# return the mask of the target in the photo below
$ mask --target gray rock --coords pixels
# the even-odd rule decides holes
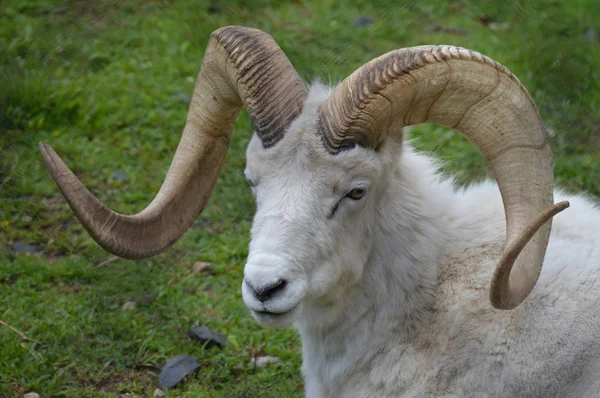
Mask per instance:
[[[185,377],[190,375],[197,371],[201,366],[194,358],[185,354],[169,359],[162,369],[159,378],[159,384],[162,389],[173,387],[182,381]]]
[[[128,178],[129,177],[125,174],[120,172],[115,172],[112,174],[112,178],[119,181],[126,181]]]
[[[373,18],[366,16],[362,16],[355,19],[354,18],[353,25],[361,27],[366,26],[367,26],[373,23]]]
[[[586,32],[584,36],[584,39],[589,42],[594,43],[600,43],[600,39],[597,31],[593,28],[589,28]]]
[[[227,342],[227,338],[223,334],[213,331],[207,327],[198,327],[188,331],[188,336],[193,340],[198,341],[204,343],[206,348],[210,348],[216,346],[220,347],[224,347]]]
[[[17,241],[12,244],[12,248],[17,252],[23,252],[34,253],[41,252],[42,248],[38,246],[29,244],[24,242]]]

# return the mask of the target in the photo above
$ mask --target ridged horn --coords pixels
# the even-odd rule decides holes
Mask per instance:
[[[536,105],[520,81],[502,65],[474,51],[451,46],[420,46],[390,52],[362,66],[341,83],[319,109],[318,127],[325,147],[330,153],[335,154],[356,145],[376,149],[386,137],[404,126],[426,123],[433,123],[455,129],[465,137],[485,156],[499,185],[505,209],[507,230],[504,252],[497,266],[491,283],[490,298],[492,305],[499,309],[511,309],[519,305],[529,294],[534,287],[540,274],[551,229],[551,217],[568,207],[568,201],[553,205],[553,172],[552,155]]]
[[[145,258],[162,252],[180,238],[200,213],[208,200],[221,170],[229,144],[234,122],[242,106],[246,106],[253,124],[265,147],[270,147],[279,141],[292,120],[300,114],[307,92],[303,82],[283,52],[269,35],[256,29],[231,26],[219,29],[211,35],[196,82],[183,134],[164,182],[154,200],[140,213],[133,215],[122,215],[107,208],[89,192],[49,145],[40,142],[39,147],[46,165],[70,206],[89,233],[104,249],[116,255],[131,259]]]

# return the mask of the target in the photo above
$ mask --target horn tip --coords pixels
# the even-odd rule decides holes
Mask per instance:
[[[39,141],[38,146],[39,150],[43,152],[53,152],[53,148],[48,144],[42,141]]]
[[[42,141],[38,142],[38,147],[42,156],[43,160],[49,170],[53,171],[56,167],[56,161],[61,159],[51,146],[47,144]]]
[[[559,213],[570,207],[570,203],[568,200],[564,200],[559,202],[555,204],[549,209],[551,213],[551,217],[553,217]]]

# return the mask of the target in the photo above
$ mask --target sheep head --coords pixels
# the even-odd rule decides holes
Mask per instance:
[[[75,214],[95,240],[110,253],[135,260],[160,253],[180,238],[203,208],[217,180],[228,146],[234,121],[243,105],[247,108],[256,133],[249,147],[247,175],[255,184],[257,211],[252,230],[253,237],[242,289],[245,302],[258,320],[267,325],[284,325],[293,320],[304,299],[327,293],[333,282],[347,276],[337,253],[351,253],[345,264],[364,263],[368,249],[360,239],[370,222],[360,209],[374,205],[380,188],[377,183],[392,163],[397,141],[388,137],[400,135],[403,126],[432,122],[458,130],[486,157],[499,184],[505,208],[507,227],[506,247],[491,284],[490,300],[496,308],[512,309],[528,296],[539,276],[554,215],[568,206],[568,202],[553,205],[552,157],[537,109],[526,89],[506,68],[477,52],[450,46],[424,46],[392,51],[362,66],[333,90],[324,102],[311,104],[302,81],[273,39],[262,31],[240,27],[223,27],[212,34],[199,72],[182,138],[161,190],[147,208],[132,217],[110,211],[85,188],[48,144],[39,143],[44,161]],[[295,146],[294,139],[304,141]]]
[[[280,144],[267,150],[263,148],[257,136],[253,137],[248,146],[245,174],[250,183],[256,202],[256,211],[251,232],[252,237],[242,285],[243,299],[257,321],[263,325],[273,327],[287,326],[301,313],[304,305],[326,309],[331,304],[337,302],[344,292],[360,279],[372,247],[372,239],[367,238],[377,220],[375,214],[403,143],[401,135],[387,140],[376,152],[369,148],[358,147],[332,155],[323,144],[322,137],[317,133],[318,107],[331,91],[317,83],[312,86],[301,115],[290,126]]]

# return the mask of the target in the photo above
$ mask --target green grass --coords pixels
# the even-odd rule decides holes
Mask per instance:
[[[50,142],[98,198],[119,212],[133,213],[142,209],[158,190],[174,152],[187,112],[185,97],[190,95],[209,35],[220,26],[234,24],[258,27],[272,34],[304,78],[336,82],[368,60],[396,48],[430,43],[459,45],[483,52],[509,67],[531,91],[547,124],[553,128],[557,183],[572,191],[585,190],[600,196],[600,43],[584,39],[591,28],[600,34],[600,2],[594,0],[560,1],[556,0],[472,2],[462,0],[405,2],[357,1],[351,6],[341,1],[168,1],[4,0],[0,7],[0,318],[42,344],[25,341],[6,327],[0,326],[0,397],[13,397],[34,390],[46,397],[114,397],[124,393],[149,397],[157,386],[157,370],[168,358],[188,352],[204,365],[201,370],[167,396],[204,397],[302,396],[300,341],[292,330],[263,330],[250,318],[241,300],[240,287],[254,205],[243,175],[244,153],[252,129],[245,113],[238,120],[226,165],[208,206],[185,236],[168,252],[144,261],[119,260],[100,269],[92,266],[110,257],[83,231],[43,167],[36,145],[39,140]],[[453,131],[425,125],[413,130],[418,148],[434,152],[447,162],[445,168],[464,183],[486,177],[488,170],[480,155]],[[185,329],[202,324],[228,335],[229,343],[223,350],[206,350],[186,337]],[[255,355],[273,355],[281,358],[279,366],[256,368],[248,364]],[[39,245],[41,254],[17,253],[11,248],[14,241]],[[151,293],[156,300],[126,312],[121,305]],[[191,270],[196,260],[214,263],[208,272],[194,274]],[[356,18],[372,17],[372,24],[355,27]],[[115,176],[115,172],[127,175],[125,182]]]

